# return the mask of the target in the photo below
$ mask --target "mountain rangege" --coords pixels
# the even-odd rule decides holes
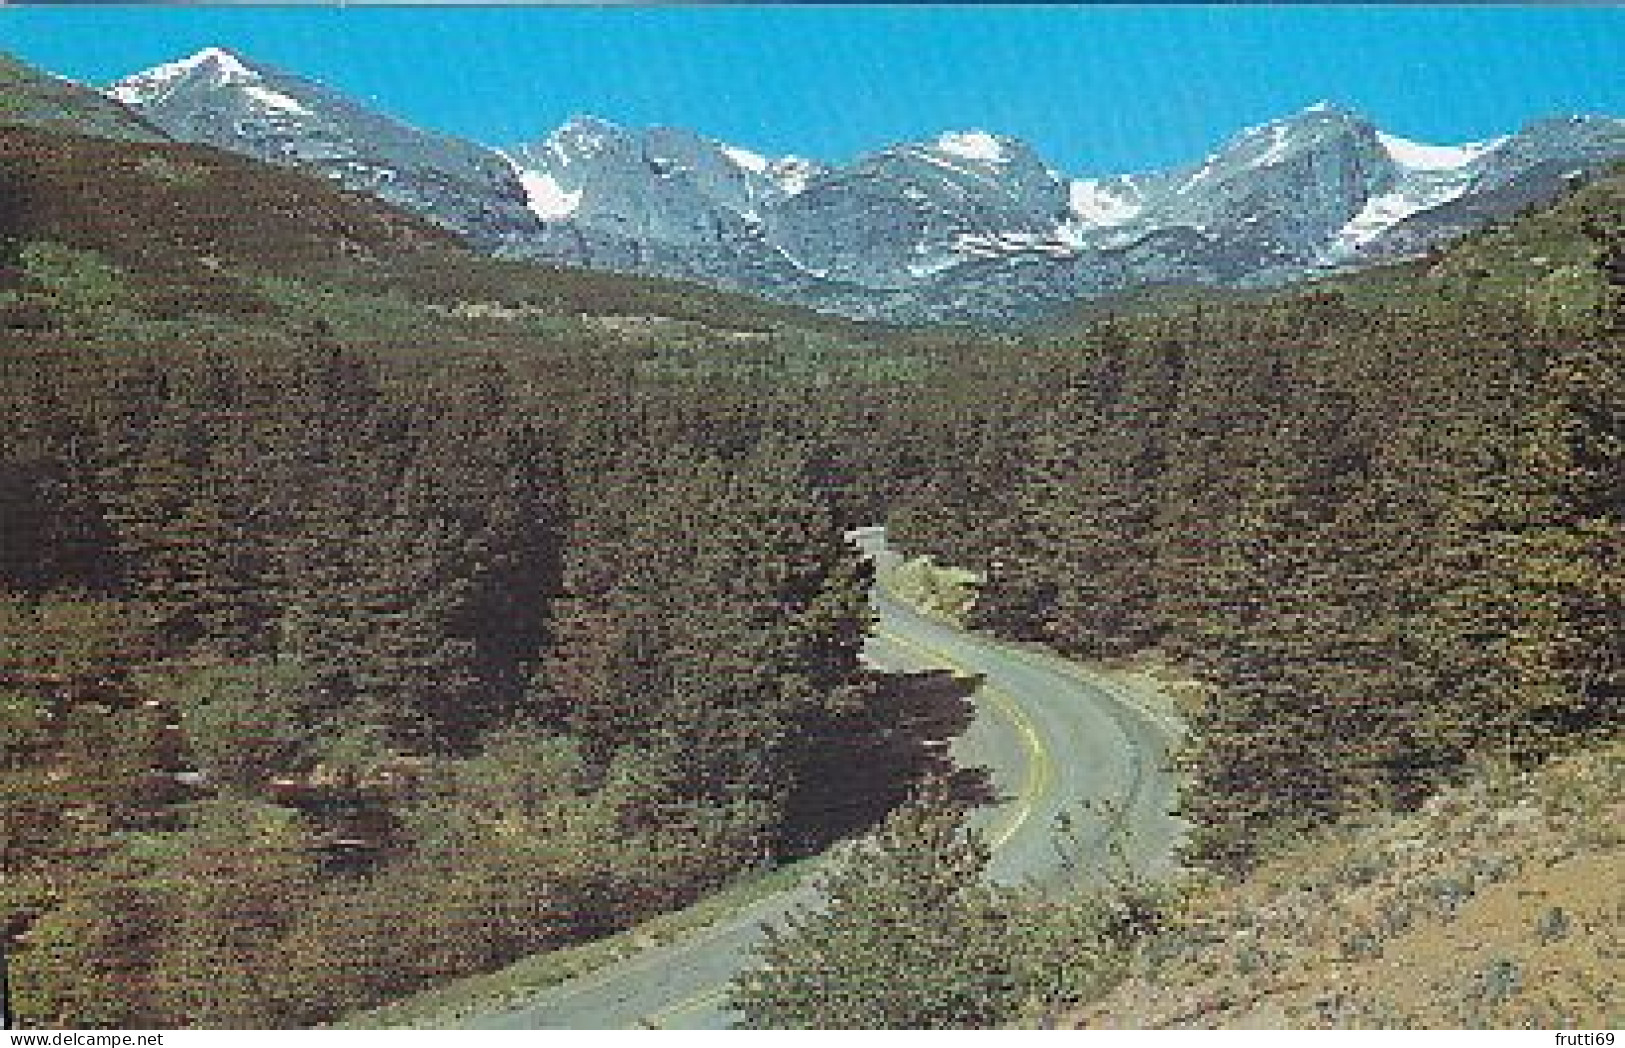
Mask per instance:
[[[888,146],[843,166],[794,157],[768,158],[681,128],[629,129],[595,117],[575,117],[540,142],[500,149],[411,127],[310,80],[214,47],[116,82],[108,93],[178,140],[208,144],[270,162],[304,168],[430,217],[497,255],[615,271],[692,279],[857,318],[902,322],[995,322],[1032,319],[1076,301],[1156,286],[1265,286],[1416,254],[1537,202],[1625,157],[1625,120],[1601,116],[1552,116],[1490,141],[1454,146],[1425,145],[1387,134],[1361,115],[1325,102],[1239,133],[1203,160],[1166,170],[1078,179],[1057,171],[1020,140],[981,131],[949,132],[933,140]]]

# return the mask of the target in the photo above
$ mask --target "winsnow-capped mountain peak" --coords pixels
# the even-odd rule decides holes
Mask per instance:
[[[1281,134],[1304,136],[1316,132],[1322,133],[1364,129],[1373,126],[1368,118],[1353,108],[1328,101],[1319,101],[1293,112],[1242,129],[1233,136],[1225,148],[1263,137],[1275,137]]]
[[[1596,115],[1571,115],[1538,119],[1528,123],[1502,144],[1496,152],[1497,161],[1518,161],[1535,157],[1563,154],[1597,158],[1618,155],[1625,147],[1625,119]]]
[[[995,164],[1005,164],[1011,161],[1009,149],[1012,140],[980,130],[944,132],[935,140],[934,147],[938,152],[962,159]]]
[[[571,117],[550,134],[543,142],[544,147],[560,164],[568,164],[576,160],[589,160],[607,151],[624,145],[629,134],[618,125],[595,116],[578,114]]]
[[[1205,161],[1192,177],[1195,182],[1223,171],[1273,167],[1308,152],[1375,146],[1376,129],[1369,120],[1353,110],[1328,102],[1318,102],[1296,113],[1244,129]]]
[[[481,244],[501,244],[508,236],[532,233],[540,221],[510,163],[490,148],[405,124],[311,80],[249,60],[225,48],[213,47],[117,81],[106,92],[179,141],[207,144],[245,154],[268,162],[304,168],[355,190],[371,193],[464,233]]]
[[[1290,121],[1304,119],[1331,119],[1352,122],[1363,122],[1367,119],[1355,109],[1334,101],[1323,99],[1306,106],[1295,114],[1283,119]]]
[[[189,58],[181,60],[186,65],[210,67],[222,75],[234,76],[255,76],[255,72],[241,55],[229,49],[217,46],[211,46],[201,50]]]
[[[768,177],[777,162],[746,148],[707,138],[685,128],[663,127],[633,130],[592,115],[576,115],[569,118],[538,145],[519,147],[519,162],[542,167],[567,167],[574,163],[611,162],[608,157],[619,157],[617,162],[650,163],[668,173],[676,170],[691,171],[711,165],[719,159],[753,179]]]
[[[232,97],[235,106],[246,114],[292,117],[313,117],[328,99],[327,93],[315,84],[264,65],[253,63],[227,48],[208,47],[188,57],[158,66],[118,81],[106,91],[109,96],[137,108],[149,109],[173,104],[183,108],[193,105],[197,96]]]
[[[772,162],[763,174],[786,196],[792,196],[804,191],[814,179],[825,171],[824,166],[812,160],[795,156],[786,156]]]
[[[772,165],[771,161],[761,155],[740,147],[728,145],[724,145],[720,147],[726,156],[742,169],[757,175],[764,175]]]
[[[811,177],[750,150],[677,127],[625,128],[596,117],[576,116],[537,143],[516,146],[505,154],[516,168],[529,197],[531,211],[547,223],[569,219],[572,227],[544,231],[574,245],[581,235],[613,246],[600,249],[643,258],[669,251],[685,253],[726,251],[731,242],[754,244],[765,230],[765,217],[773,202],[789,195],[780,178]]]

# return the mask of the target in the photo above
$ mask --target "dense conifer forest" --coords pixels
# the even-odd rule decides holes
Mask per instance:
[[[1208,858],[1241,867],[1272,840],[1364,807],[1411,804],[1480,761],[1527,763],[1619,726],[1625,646],[1625,183],[1614,177],[1413,264],[1232,302],[1207,296],[1107,317],[1042,347],[1057,370],[1041,380],[1053,394],[1040,406],[1015,394],[982,400],[1014,411],[960,418],[956,438],[924,442],[942,454],[892,510],[893,540],[986,575],[974,616],[980,626],[1094,659],[1155,649],[1215,688],[1199,720],[1186,800]],[[1023,388],[1035,380],[1013,369],[1006,381]]]
[[[546,269],[479,258],[427,224],[313,181],[206,149],[0,128],[0,399],[0,904],[19,1015],[35,1025],[264,1026],[316,1024],[447,979],[620,929],[850,831],[828,802],[888,713],[860,663],[870,572],[842,531],[886,521],[898,546],[983,572],[977,624],[1091,658],[1156,648],[1214,685],[1186,793],[1206,858],[1243,864],[1278,835],[1366,806],[1409,804],[1477,758],[1528,761],[1617,726],[1625,638],[1625,179],[1608,179],[1421,262],[1298,290],[1094,311],[1037,333],[872,328],[680,284]]]
[[[0,139],[7,214],[1,601],[4,903],[19,1016],[36,1025],[304,1025],[531,952],[602,935],[821,843],[846,826],[792,814],[867,734],[873,688],[856,661],[867,626],[867,566],[841,534],[878,499],[873,467],[846,454],[914,363],[841,326],[689,288],[483,262],[424,224],[301,178],[197,148],[142,147],[11,128]]]

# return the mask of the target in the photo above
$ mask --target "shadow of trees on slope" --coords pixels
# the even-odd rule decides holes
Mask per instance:
[[[868,680],[873,697],[857,712],[824,723],[790,799],[781,850],[787,859],[818,853],[840,839],[863,833],[881,821],[922,782],[932,778],[948,784],[950,798],[969,808],[996,800],[988,772],[983,767],[959,768],[951,759],[948,742],[968,728],[977,712],[971,698],[982,683],[981,677],[961,677],[944,670],[904,673],[872,673]]]

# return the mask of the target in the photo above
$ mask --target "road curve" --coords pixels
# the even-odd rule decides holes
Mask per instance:
[[[1165,769],[1167,750],[1179,729],[1107,681],[1055,659],[963,632],[922,615],[878,588],[872,597],[879,621],[864,652],[873,665],[899,671],[942,669],[981,678],[975,720],[951,748],[959,764],[988,767],[1000,801],[975,816],[993,848],[990,876],[999,882],[1057,885],[1097,874],[1115,840],[1134,868],[1154,875],[1168,868],[1181,828],[1171,814],[1174,782]],[[725,1028],[731,1018],[722,1005],[725,986],[746,963],[764,924],[775,923],[794,908],[817,902],[815,887],[805,881],[800,886],[762,900],[734,916],[668,945],[657,947],[546,991],[518,1009],[471,1019],[467,1027],[491,1029]],[[881,528],[854,531],[852,538],[881,563],[888,561]]]

